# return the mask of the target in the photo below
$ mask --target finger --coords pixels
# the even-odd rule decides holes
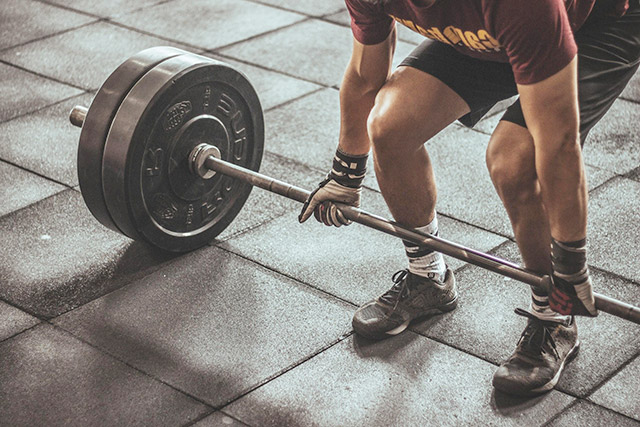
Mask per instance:
[[[352,221],[346,218],[340,209],[337,209],[337,217],[341,224],[346,225],[350,225]]]
[[[341,221],[338,216],[339,212],[339,209],[332,203],[329,209],[328,216],[330,221],[333,226],[339,227],[344,224]]]
[[[314,199],[315,193],[314,191],[309,197],[303,206],[300,214],[298,219],[300,223],[304,222],[309,218],[316,208],[318,202]]]
[[[322,220],[323,223],[328,226],[332,226],[333,225],[331,221],[330,216],[331,202],[327,201],[324,201],[320,206],[320,216]]]

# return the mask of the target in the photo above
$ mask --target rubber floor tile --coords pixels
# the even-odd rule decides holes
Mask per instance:
[[[412,333],[404,333],[399,336],[375,343],[352,336],[347,339],[224,408],[226,412],[251,425],[275,426],[288,425],[339,426],[385,425],[418,426],[494,425],[498,426],[542,424],[569,404],[574,399],[556,391],[536,399],[517,399],[494,395],[491,380],[495,367],[477,358]]]
[[[0,200],[2,200],[0,207],[0,217],[11,213],[59,192],[63,191],[65,187],[10,164],[0,161],[0,181],[2,184],[0,187]]]
[[[211,409],[193,399],[133,369],[62,331],[45,324],[35,328],[0,344],[0,425],[15,426],[86,426],[90,425],[111,426],[171,426],[185,424]]]
[[[590,398],[593,402],[611,409],[633,418],[640,422],[640,401],[638,398],[638,390],[640,390],[640,357],[636,357],[630,364],[625,367],[593,394]]]

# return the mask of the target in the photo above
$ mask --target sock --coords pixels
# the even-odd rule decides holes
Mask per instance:
[[[414,274],[420,276],[444,281],[444,277],[446,272],[446,266],[442,254],[427,248],[421,247],[411,242],[403,241],[405,247],[405,251],[409,261],[409,271]],[[434,216],[433,221],[425,226],[415,228],[418,230],[433,235],[438,235],[438,227],[437,216]]]
[[[571,316],[562,315],[552,310],[549,305],[549,299],[548,295],[545,291],[538,288],[531,287],[531,301],[529,311],[535,316],[541,320],[560,321],[558,322],[569,323]]]

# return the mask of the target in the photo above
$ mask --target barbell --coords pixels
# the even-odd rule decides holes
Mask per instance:
[[[103,83],[88,108],[76,105],[70,113],[70,122],[81,129],[78,152],[78,175],[81,192],[89,210],[100,223],[135,240],[140,240],[166,251],[187,252],[208,244],[229,225],[240,211],[254,186],[304,203],[311,192],[259,173],[264,143],[264,125],[262,108],[255,90],[246,77],[228,64],[171,47],[155,47],[142,51],[125,61]],[[338,204],[344,216],[352,221],[431,249],[533,286],[549,289],[550,276],[537,274],[508,261],[405,226],[354,207]],[[596,307],[600,310],[640,324],[640,308],[596,293]]]

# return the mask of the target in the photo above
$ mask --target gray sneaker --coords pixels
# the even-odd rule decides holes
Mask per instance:
[[[373,339],[381,339],[398,334],[406,329],[411,321],[417,318],[432,314],[439,314],[453,310],[457,304],[457,294],[453,272],[447,268],[444,282],[415,275],[406,270],[401,270],[395,273],[392,278],[394,284],[391,289],[376,299],[365,304],[355,312],[352,323],[355,332],[362,336]]]
[[[516,313],[529,319],[526,327],[522,334],[515,351],[511,357],[501,365],[494,375],[493,380],[493,387],[505,393],[523,396],[532,396],[546,392],[552,389],[557,383],[565,365],[575,357],[579,349],[576,322],[572,316],[567,323],[540,320],[532,314],[522,309],[516,309]]]

